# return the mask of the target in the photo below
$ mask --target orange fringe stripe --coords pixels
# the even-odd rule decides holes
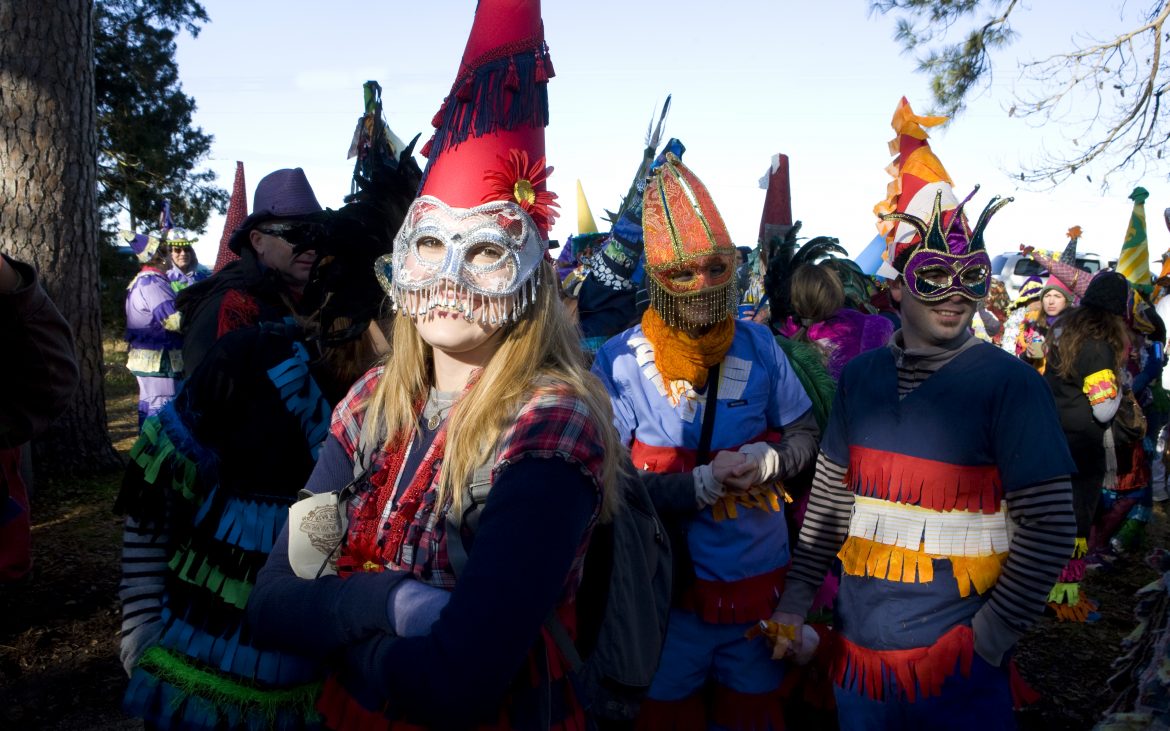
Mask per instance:
[[[933,559],[949,559],[961,598],[969,596],[973,587],[978,594],[983,594],[993,587],[997,581],[1008,553],[1002,553],[976,557],[939,555],[935,557],[920,550],[914,550],[877,542],[856,536],[849,536],[838,554],[846,574],[857,576],[867,576],[890,581],[899,581],[905,583],[928,583],[934,580]]]
[[[962,510],[990,514],[998,511],[1002,500],[1002,483],[997,469],[994,465],[962,466],[852,445],[850,449],[850,462],[846,481],[860,495],[920,506],[939,511]]]
[[[912,703],[919,693],[925,698],[940,695],[944,682],[956,672],[956,665],[965,678],[969,676],[973,657],[973,633],[970,627],[959,625],[943,635],[932,646],[902,650],[873,650],[859,646],[842,637],[838,640],[834,674],[837,684],[846,688],[853,688],[875,700],[885,700],[884,676],[893,676],[899,691]]]
[[[1090,613],[1096,609],[1094,603],[1082,594],[1077,604],[1071,605],[1063,603],[1049,602],[1048,607],[1052,609],[1057,620],[1061,622],[1086,623]]]

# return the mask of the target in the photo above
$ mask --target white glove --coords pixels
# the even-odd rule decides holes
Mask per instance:
[[[724,486],[713,477],[712,469],[710,464],[698,465],[693,469],[694,487],[697,504],[700,508],[712,505],[724,496],[725,490]]]
[[[751,484],[756,485],[768,483],[777,479],[780,475],[781,465],[780,456],[772,444],[764,442],[756,442],[742,445],[738,451],[754,462],[756,466],[756,474]]]

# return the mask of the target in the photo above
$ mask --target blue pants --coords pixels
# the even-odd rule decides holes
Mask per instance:
[[[1016,728],[1008,669],[990,666],[976,653],[973,658],[970,676],[965,678],[959,670],[944,682],[941,695],[931,697],[917,697],[913,703],[899,696],[892,680],[886,683],[886,700],[875,700],[864,694],[838,686],[834,688],[840,728],[844,731],[884,731],[888,729],[911,731],[1004,731]]]
[[[734,691],[751,694],[767,693],[778,689],[784,675],[784,662],[771,660],[771,648],[763,637],[748,640],[744,635],[755,623],[721,625],[704,622],[693,613],[672,609],[662,656],[648,694],[650,698],[662,701],[673,701],[685,699],[701,691],[710,679]]]

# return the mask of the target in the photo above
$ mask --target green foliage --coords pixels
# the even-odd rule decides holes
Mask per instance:
[[[228,193],[214,185],[215,173],[194,168],[208,156],[213,138],[191,123],[196,101],[183,92],[175,59],[175,37],[183,30],[197,36],[201,24],[209,20],[204,8],[194,0],[98,0],[95,4],[95,88],[98,118],[99,206],[106,225],[111,226],[121,211],[128,211],[135,226],[157,220],[162,199],[169,199],[175,225],[197,231],[205,230],[210,213],[226,209]]]
[[[897,12],[908,13],[896,20],[895,38],[909,54],[927,48],[918,57],[918,70],[929,75],[934,106],[930,113],[951,117],[964,111],[969,96],[991,72],[990,52],[1008,46],[1016,36],[1008,24],[1008,17],[1016,5],[1016,0],[872,0],[871,11],[882,13]],[[986,6],[1001,14],[988,17],[965,32],[960,40],[948,40],[957,24],[971,25],[980,9]]]
[[[136,260],[123,249],[110,245],[100,246],[100,259],[99,272],[101,285],[101,304],[103,332],[121,337],[121,333],[125,326],[125,305],[126,289],[140,267]]]

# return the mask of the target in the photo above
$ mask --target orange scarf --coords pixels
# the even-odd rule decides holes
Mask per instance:
[[[735,322],[732,316],[715,325],[707,332],[695,338],[683,331],[668,326],[653,308],[647,308],[641,321],[643,332],[654,348],[656,366],[666,381],[685,380],[696,389],[701,389],[706,385],[709,369],[722,361],[732,343],[735,331]]]

